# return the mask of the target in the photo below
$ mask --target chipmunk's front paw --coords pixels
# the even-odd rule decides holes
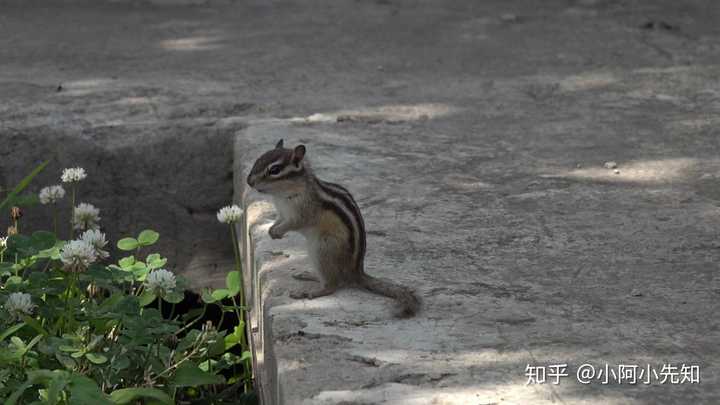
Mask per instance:
[[[270,228],[268,233],[272,239],[281,239],[284,235],[284,233],[280,228],[278,224],[273,224]]]

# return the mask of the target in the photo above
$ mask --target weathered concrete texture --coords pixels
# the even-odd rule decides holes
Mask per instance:
[[[237,157],[247,163],[282,136],[288,144],[305,143],[317,172],[329,180],[349,185],[365,214],[369,232],[367,270],[418,288],[426,304],[421,316],[408,320],[392,320],[389,300],[352,290],[310,301],[291,300],[286,293],[300,285],[290,274],[308,268],[300,236],[272,242],[265,233],[272,221],[272,207],[252,191],[245,195],[249,224],[251,273],[256,273],[254,321],[259,328],[253,339],[262,341],[259,370],[267,403],[309,404],[370,403],[619,403],[714,403],[717,399],[717,284],[714,274],[714,248],[704,248],[715,236],[717,205],[698,192],[720,168],[715,158],[623,161],[619,174],[600,167],[605,157],[570,153],[566,145],[557,147],[573,157],[551,167],[529,155],[529,148],[517,142],[504,158],[481,157],[490,153],[481,134],[453,139],[436,135],[454,119],[386,124],[321,124],[306,126],[280,122],[252,126],[239,136]],[[573,374],[580,364],[662,364],[668,362],[702,365],[702,385],[624,386],[576,383]],[[571,376],[558,385],[525,386],[525,366],[568,363]],[[585,162],[585,168],[576,169],[575,162]]]
[[[712,1],[503,1],[249,1],[221,7],[141,7],[125,4],[84,7],[7,7],[0,14],[0,134],[29,133],[42,126],[73,137],[113,125],[147,126],[147,143],[165,122],[191,129],[239,127],[235,194],[242,196],[243,169],[279,138],[308,144],[309,156],[321,177],[347,185],[357,198],[369,228],[367,271],[416,287],[426,303],[419,317],[400,321],[391,318],[387,299],[352,290],[312,301],[290,300],[287,291],[300,285],[289,274],[308,268],[299,236],[271,242],[265,234],[274,212],[258,196],[246,194],[249,234],[243,245],[259,276],[253,283],[257,372],[268,403],[307,404],[434,404],[541,403],[591,404],[719,403],[720,284],[716,275],[720,197],[717,124],[720,111],[719,3]],[[661,385],[578,384],[572,375],[581,363],[659,365],[670,362],[700,365],[701,384]],[[557,385],[526,385],[525,366],[568,363],[570,376]],[[218,188],[211,189],[214,210],[230,195]],[[618,162],[618,172],[603,167],[606,161]],[[4,179],[20,178],[18,165]],[[217,166],[207,172],[227,177]]]

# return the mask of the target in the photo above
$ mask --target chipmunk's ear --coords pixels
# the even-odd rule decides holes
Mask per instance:
[[[305,155],[306,151],[306,149],[304,145],[298,145],[293,151],[292,162],[297,165],[302,161]]]
[[[280,139],[276,145],[275,148],[278,149],[282,149],[284,146],[284,140],[282,139]]]

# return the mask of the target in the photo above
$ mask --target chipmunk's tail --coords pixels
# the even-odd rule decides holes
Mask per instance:
[[[359,285],[371,292],[391,298],[395,299],[398,303],[399,307],[395,314],[396,317],[403,318],[413,317],[419,311],[421,304],[420,300],[412,289],[395,283],[388,280],[377,278],[364,274]]]

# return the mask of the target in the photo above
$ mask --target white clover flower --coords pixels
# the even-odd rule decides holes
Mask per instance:
[[[0,249],[5,249],[7,246],[7,241],[8,237],[0,237]]]
[[[230,224],[236,222],[240,220],[243,213],[243,211],[240,207],[236,205],[227,206],[220,209],[217,214],[217,218],[221,223],[225,223]]]
[[[146,278],[145,283],[145,287],[159,296],[164,296],[168,292],[172,291],[176,286],[176,278],[173,273],[165,269],[158,269],[149,273]]]
[[[73,221],[74,229],[80,230],[97,229],[99,228],[98,222],[100,221],[99,210],[91,204],[81,203],[73,209]]]
[[[81,272],[86,270],[88,266],[96,261],[97,257],[94,246],[83,240],[74,240],[67,243],[60,251],[60,259],[64,264],[66,270],[73,272]]]
[[[13,320],[23,319],[21,318],[26,315],[31,315],[35,307],[31,299],[31,294],[16,292],[10,294],[4,305],[5,310],[7,311]]]
[[[74,168],[68,168],[64,169],[61,178],[62,182],[66,183],[77,182],[86,179],[87,175],[84,169],[80,167],[76,167]]]
[[[106,239],[105,234],[97,230],[92,229],[84,232],[80,237],[80,239],[93,247],[97,257],[103,259],[109,257],[109,253],[103,249],[108,243]]]
[[[65,196],[65,192],[64,188],[60,185],[54,185],[41,189],[39,195],[39,199],[41,203],[45,205],[50,204],[54,204]]]

